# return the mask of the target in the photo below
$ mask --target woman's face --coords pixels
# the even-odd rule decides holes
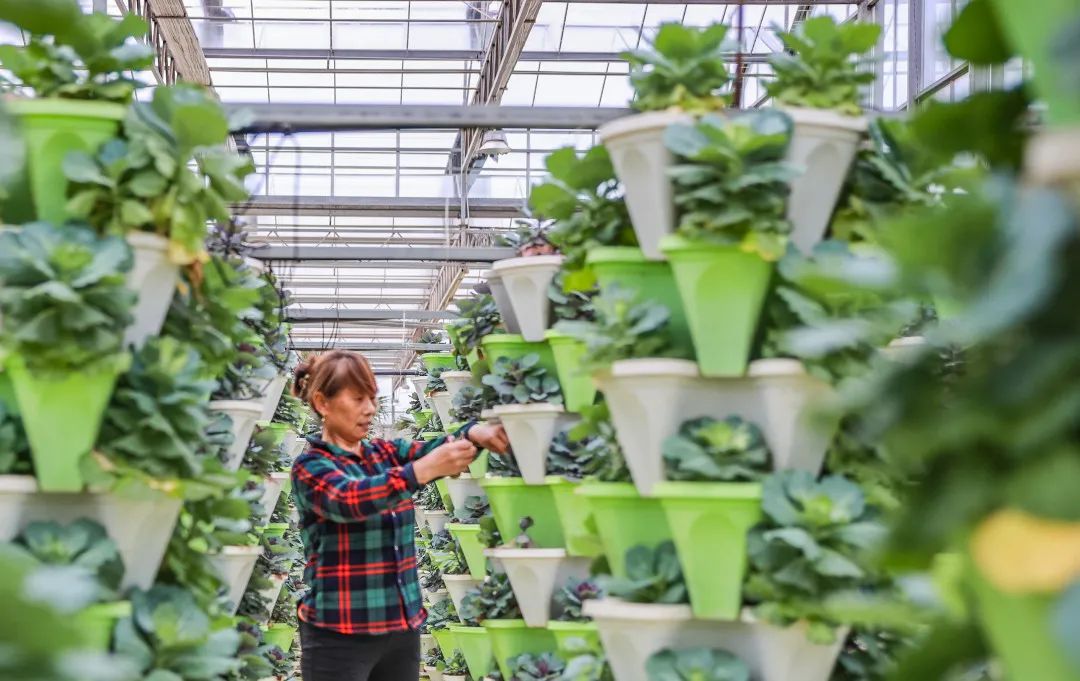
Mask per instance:
[[[366,437],[376,410],[375,399],[352,388],[347,388],[340,391],[330,399],[319,393],[315,395],[316,408],[323,416],[323,424],[328,433],[339,439],[352,443],[358,442]]]

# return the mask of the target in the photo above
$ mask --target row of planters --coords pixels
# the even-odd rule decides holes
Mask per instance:
[[[417,408],[433,408],[443,423],[482,417],[501,421],[511,442],[512,456],[485,455],[486,472],[440,482],[417,500],[430,532],[432,628],[446,666],[458,672],[457,649],[474,679],[493,673],[512,679],[691,678],[703,671],[759,681],[844,679],[871,645],[884,652],[894,634],[850,630],[859,617],[830,605],[846,595],[888,593],[893,583],[869,559],[885,534],[880,507],[893,501],[890,476],[870,448],[853,448],[838,400],[838,390],[899,359],[923,317],[919,298],[895,292],[893,270],[878,247],[853,226],[911,205],[934,202],[923,185],[917,190],[908,168],[890,154],[896,129],[860,117],[858,89],[871,78],[854,60],[875,45],[880,27],[821,17],[780,36],[791,52],[772,59],[777,78],[767,86],[778,108],[720,114],[729,77],[724,65],[726,27],[662,26],[650,50],[628,55],[639,114],[612,124],[599,133],[604,143],[580,156],[572,149],[557,150],[546,161],[552,180],[533,189],[529,203],[535,214],[512,239],[520,257],[494,263],[484,292],[460,306],[460,319],[447,329],[456,352],[424,355],[427,386],[417,386]],[[440,532],[449,513],[476,499],[485,501],[497,532]],[[428,677],[447,674],[434,653]],[[879,669],[887,669],[892,657],[882,651]]]
[[[65,595],[62,611],[70,615],[79,640],[73,646],[104,661],[116,679],[156,677],[197,681],[285,676],[281,656],[258,626],[269,621],[251,608],[236,615],[257,562],[266,560],[270,574],[280,574],[296,538],[276,539],[266,525],[279,502],[304,421],[295,409],[284,419],[274,419],[292,363],[281,313],[284,301],[272,275],[247,257],[241,230],[230,221],[228,204],[246,199],[251,162],[228,149],[228,137],[234,125],[208,90],[187,84],[158,87],[146,104],[132,103],[139,84],[128,75],[151,65],[144,20],[83,13],[75,1],[57,0],[44,3],[0,2],[0,19],[22,28],[28,44],[0,46],[0,59],[21,95],[3,100],[0,116],[13,133],[6,139],[0,229],[0,457],[0,548],[25,574],[45,574],[39,588]],[[61,667],[40,667],[43,679],[66,674]]]

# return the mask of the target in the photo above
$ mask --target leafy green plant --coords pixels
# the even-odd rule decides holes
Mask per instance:
[[[156,88],[150,105],[131,108],[124,122],[123,137],[110,140],[95,153],[73,152],[64,159],[64,173],[70,181],[68,211],[106,234],[123,234],[134,229],[168,236],[172,261],[185,264],[204,259],[208,220],[230,221],[229,203],[247,199],[244,177],[255,169],[251,160],[234,152],[225,145],[231,126],[220,104],[208,90],[194,84],[180,83]]]
[[[0,400],[0,475],[32,473],[33,469],[29,444],[19,415],[7,407],[4,403]]]
[[[440,392],[444,392],[447,390],[447,386],[441,377],[443,370],[442,368],[434,368],[428,372],[429,381],[424,390],[425,395],[430,396]]]
[[[747,598],[760,603],[755,610],[766,620],[786,625],[801,618],[811,621],[810,638],[825,642],[835,639],[834,627],[822,613],[821,604],[829,594],[871,586],[879,580],[868,564],[868,551],[885,538],[885,528],[874,509],[866,504],[863,492],[857,485],[840,476],[827,476],[819,482],[808,471],[782,471],[769,476],[764,483],[762,507],[766,518],[748,534],[748,553],[751,569],[744,591]]]
[[[154,478],[193,478],[203,471],[203,457],[199,451],[211,419],[206,406],[214,383],[201,376],[202,367],[196,352],[174,338],[160,337],[149,340],[134,356],[130,370],[121,377],[107,409],[96,449],[108,459],[108,466],[134,470]]]
[[[565,668],[565,664],[559,657],[552,653],[543,653],[536,655],[526,653],[507,660],[511,676],[511,681],[559,681]]]
[[[665,649],[653,654],[647,661],[645,671],[649,681],[750,681],[750,671],[746,664],[736,656],[724,650],[699,647],[679,650]]]
[[[433,534],[428,550],[432,560],[439,572],[445,575],[462,575],[468,572],[467,562],[460,547],[448,530],[444,529],[440,532]]]
[[[603,593],[598,583],[591,579],[581,579],[571,578],[561,586],[554,596],[555,603],[560,612],[557,619],[561,621],[588,621],[587,617],[583,615],[582,609],[585,601],[602,597]]]
[[[885,681],[895,672],[897,665],[897,657],[914,643],[910,638],[885,630],[858,628],[851,632],[845,642],[830,681]]]
[[[432,605],[428,610],[428,614],[427,625],[430,630],[440,630],[448,628],[450,625],[459,623],[457,613],[454,607],[452,600],[446,599]]]
[[[489,451],[488,464],[488,475],[495,477],[521,477],[521,473],[516,461],[512,454],[501,455],[493,451]]]
[[[479,524],[481,519],[485,516],[490,515],[491,509],[486,496],[469,496],[466,500],[464,507],[455,510],[453,517],[454,522],[466,524]]]
[[[595,247],[620,245],[637,246],[636,240],[618,181],[608,153],[603,146],[595,146],[579,158],[574,148],[566,147],[551,153],[544,162],[551,177],[549,181],[533,187],[529,197],[529,206],[538,215],[555,220],[548,238],[566,257],[565,266],[571,270],[580,270],[584,264],[587,251]]]
[[[659,28],[648,49],[623,52],[620,57],[630,63],[630,80],[636,94],[632,107],[640,111],[658,111],[674,108],[690,112],[714,111],[726,107],[730,98],[721,92],[731,81],[726,65],[725,52],[734,48],[726,43],[728,27],[721,24],[713,24],[701,30],[678,23],[664,23]]]
[[[572,479],[592,478],[607,482],[631,482],[631,477],[605,402],[582,409],[580,421],[569,430],[561,432],[554,438],[548,454],[548,470],[550,475],[560,475]]]
[[[461,422],[475,421],[479,420],[483,411],[498,404],[497,395],[492,387],[486,384],[480,387],[472,386],[465,386],[454,396],[450,413],[455,420]]]
[[[286,449],[284,442],[285,430],[275,424],[257,427],[244,457],[244,468],[260,478],[264,478],[272,473],[286,471],[291,467],[292,459]]]
[[[502,319],[493,297],[489,294],[476,294],[470,298],[457,301],[458,318],[448,324],[448,327],[453,329],[457,340],[459,353],[465,354],[479,347],[482,338],[495,332],[502,325]]]
[[[614,678],[605,656],[591,651],[585,651],[570,658],[562,675],[562,681],[613,681]]]
[[[422,666],[440,669],[445,669],[446,662],[440,647],[434,646],[427,651],[422,661]]]
[[[433,481],[421,489],[417,496],[417,505],[424,509],[432,511],[446,510],[442,497]]]
[[[56,97],[68,99],[107,101],[125,104],[131,101],[135,90],[144,85],[129,74],[151,67],[154,52],[146,42],[129,40],[146,38],[148,23],[133,13],[116,20],[103,13],[84,14],[76,0],[4,0],[0,5],[0,21],[13,24],[27,34],[26,45],[0,45],[0,64],[16,78],[12,84],[30,88],[37,97]]]
[[[83,518],[66,525],[50,522],[32,522],[14,539],[14,545],[23,549],[36,560],[45,565],[58,566],[72,566],[95,580],[98,586],[96,600],[105,601],[116,597],[124,574],[124,565],[115,542],[109,538],[104,528],[96,522]]]
[[[304,435],[305,427],[309,417],[308,409],[302,400],[292,395],[290,390],[287,386],[276,408],[272,422],[286,424],[298,435]]]
[[[557,377],[548,374],[547,370],[540,365],[540,356],[534,352],[519,359],[501,357],[494,363],[491,373],[484,376],[481,382],[494,389],[500,404],[526,404],[541,403],[562,404],[562,396]]]
[[[674,545],[671,541],[666,541],[652,548],[642,545],[635,546],[626,552],[626,578],[610,576],[602,579],[600,584],[607,595],[638,603],[654,603],[675,604],[688,602],[688,593],[682,571]]]
[[[496,548],[502,544],[502,538],[493,516],[489,515],[485,515],[479,519],[480,531],[477,536],[478,541],[486,548]]]
[[[744,251],[757,253],[767,260],[776,260],[784,253],[786,238],[791,226],[786,217],[790,182],[799,172],[784,161],[791,135],[792,123],[787,115],[772,108],[742,113],[728,118],[710,114],[693,123],[671,125],[664,133],[664,143],[678,158],[668,172],[673,182],[675,203],[679,213],[678,232],[688,238],[723,245],[737,246]]]
[[[290,571],[294,562],[300,558],[300,551],[286,538],[273,536],[260,539],[264,549],[257,562],[251,578],[239,605],[238,614],[263,621],[267,620],[271,615],[276,602],[271,602],[259,592],[274,585],[272,580],[286,578]]]
[[[123,334],[132,320],[131,312],[136,295],[126,287],[126,273],[132,266],[131,251],[122,239],[115,237],[98,238],[92,231],[76,225],[56,227],[46,223],[35,223],[16,230],[5,230],[0,233],[0,310],[4,320],[1,341],[7,351],[19,354],[31,372],[42,374],[66,374],[124,362],[127,358],[122,353]]]
[[[792,31],[775,30],[786,50],[774,53],[768,59],[775,78],[764,83],[766,91],[778,104],[832,110],[848,115],[859,115],[862,111],[859,104],[860,88],[873,82],[874,73],[858,64],[857,57],[869,53],[875,46],[881,33],[881,25],[864,22],[837,22],[832,16],[822,15],[797,23]]]
[[[513,248],[519,257],[541,255],[547,255],[557,253],[556,249],[549,239],[550,222],[540,219],[530,218],[514,220],[515,229],[498,237],[497,242],[502,246]]]
[[[662,449],[668,479],[694,481],[754,481],[760,479],[769,469],[770,454],[762,432],[755,424],[748,422],[737,416],[730,416],[722,420],[711,417],[701,417],[683,422],[678,432],[665,440]]]
[[[574,274],[562,268],[556,274],[548,290],[548,297],[552,304],[554,320],[587,321],[595,321],[596,313],[594,300],[599,293],[599,286],[594,286],[587,289],[575,289],[568,286]]]
[[[467,593],[462,601],[460,614],[463,621],[474,624],[479,624],[488,619],[516,619],[522,616],[508,577],[503,573],[495,573],[488,575],[480,585]]]
[[[461,676],[468,675],[468,669],[466,661],[463,654],[460,650],[455,650],[453,655],[446,661],[443,669],[444,675],[456,675]]]
[[[147,591],[135,590],[131,595],[133,615],[118,621],[115,631],[115,650],[134,661],[146,678],[163,679],[182,679],[186,681],[216,681],[225,675],[239,670],[242,662],[235,657],[241,640],[239,633],[229,626],[217,629],[189,592],[176,587],[156,586]]]
[[[436,570],[431,570],[433,571],[420,573],[419,581],[422,588],[428,591],[439,591],[445,588],[445,584],[440,573]]]
[[[594,321],[561,321],[555,326],[556,330],[578,338],[586,344],[586,352],[582,358],[582,366],[588,369],[605,368],[615,361],[626,359],[665,356],[671,352],[670,339],[666,333],[671,312],[662,304],[649,300],[642,301],[630,290],[611,286],[595,299],[596,317]]]

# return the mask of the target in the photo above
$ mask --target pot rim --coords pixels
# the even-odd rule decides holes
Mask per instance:
[[[492,272],[496,273],[500,278],[511,272],[515,273],[519,270],[535,269],[556,270],[561,267],[566,257],[560,254],[550,254],[548,255],[522,256],[495,261],[492,265]]]
[[[539,415],[544,415],[553,414],[557,415],[567,413],[565,409],[564,405],[558,405],[547,402],[539,403],[499,405],[492,408],[493,415],[497,417]]]
[[[562,548],[541,548],[527,549],[508,547],[497,547],[483,550],[485,556],[499,559],[520,560],[532,559],[543,560],[563,559],[568,557],[567,550]]]
[[[845,131],[860,133],[865,133],[868,128],[868,118],[863,114],[856,116],[847,115],[828,109],[822,109],[806,107],[782,106],[778,108],[790,116],[796,124],[832,127]]]
[[[227,412],[231,411],[240,412],[247,412],[251,414],[261,414],[263,410],[261,403],[262,399],[252,399],[250,400],[214,400],[209,402],[207,406],[213,411],[218,411]]]
[[[610,141],[617,141],[619,137],[657,129],[664,130],[670,125],[694,120],[694,116],[680,109],[668,109],[659,111],[649,111],[637,113],[610,121],[597,129],[597,134],[605,145]]]

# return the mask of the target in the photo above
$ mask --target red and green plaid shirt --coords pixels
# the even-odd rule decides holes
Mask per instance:
[[[426,618],[416,568],[413,493],[419,488],[412,463],[445,442],[445,437],[428,442],[363,440],[361,452],[351,452],[310,436],[308,449],[295,460],[292,470],[294,496],[300,513],[301,532],[307,562],[304,575],[310,590],[302,597],[297,614],[305,622],[346,634],[381,634],[417,629]],[[472,423],[457,432],[464,436]]]

